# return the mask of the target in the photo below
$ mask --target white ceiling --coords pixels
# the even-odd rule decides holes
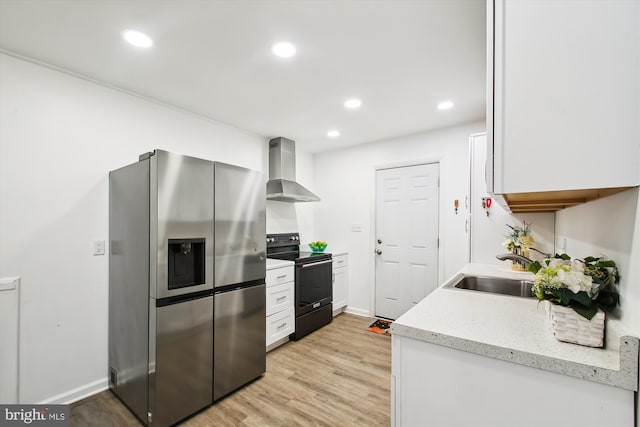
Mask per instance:
[[[52,65],[266,137],[284,136],[296,140],[298,146],[314,152],[384,139],[462,123],[485,117],[485,0],[352,0],[296,1],[166,0],[162,1],[114,0],[0,0],[0,49]],[[152,48],[144,51],[126,44],[120,36],[124,29],[136,29],[149,35],[155,41]],[[297,46],[297,56],[287,60],[276,58],[270,51],[272,43],[288,39]],[[346,111],[342,104],[349,97],[362,98],[363,106],[357,111]],[[456,104],[449,112],[436,110],[437,103],[448,98]],[[331,128],[340,129],[341,137],[332,141],[325,134]]]

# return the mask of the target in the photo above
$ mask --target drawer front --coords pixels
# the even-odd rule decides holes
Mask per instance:
[[[279,312],[283,310],[294,306],[294,282],[280,284],[271,286],[267,288],[266,297],[266,315],[268,316]]]
[[[338,268],[345,267],[348,265],[348,256],[346,255],[341,255],[333,257],[333,268],[334,270]]]
[[[294,267],[292,266],[285,267],[269,270],[266,271],[266,283],[267,287],[288,282],[292,282],[295,278]]]
[[[267,324],[266,327],[266,344],[267,346],[287,336],[295,331],[295,326],[294,311],[292,307],[281,312],[266,317]]]

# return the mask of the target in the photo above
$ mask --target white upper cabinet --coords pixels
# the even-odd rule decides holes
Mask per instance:
[[[488,0],[488,94],[487,124],[489,155],[487,174],[488,185],[494,194],[502,194],[600,189],[640,185],[640,2],[636,0]]]

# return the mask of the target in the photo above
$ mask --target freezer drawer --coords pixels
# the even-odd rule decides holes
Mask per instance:
[[[214,294],[215,309],[214,339],[213,399],[216,400],[233,391],[265,373],[266,366],[265,321],[266,305],[265,284],[254,286]]]
[[[150,408],[154,425],[171,425],[205,407],[212,403],[213,323],[213,296],[200,298],[156,308],[156,321],[157,329],[155,375],[151,382],[152,388],[151,397],[155,396],[155,402],[149,402],[156,408]]]

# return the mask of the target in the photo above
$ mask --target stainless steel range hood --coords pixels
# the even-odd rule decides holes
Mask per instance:
[[[295,154],[295,142],[286,138],[278,137],[269,141],[269,180],[267,183],[266,195],[268,200],[282,201],[287,202],[303,202],[320,201],[320,198],[295,181],[296,177]]]

